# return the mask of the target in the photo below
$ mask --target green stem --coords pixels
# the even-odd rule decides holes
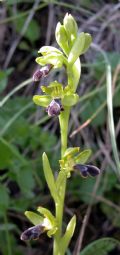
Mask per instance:
[[[61,156],[62,158],[64,154],[66,149],[67,149],[67,138],[68,130],[68,126],[70,111],[70,107],[66,107],[63,112],[61,112],[59,119],[60,124],[61,140]]]
[[[55,235],[54,240],[54,250],[53,254],[56,255],[64,255],[62,251],[61,250],[60,244],[60,240],[62,233],[62,226],[63,216],[64,202],[66,186],[66,182],[67,178],[65,173],[64,178],[62,185],[62,194],[59,200],[60,201],[57,201],[55,205],[56,207],[56,217],[58,224],[58,230]],[[66,107],[62,113],[61,113],[59,118],[61,134],[61,158],[62,158],[64,154],[66,149],[67,149],[67,144],[68,126],[70,112],[70,108]]]
[[[63,255],[66,253],[63,253],[61,245],[62,228],[63,216],[64,203],[66,187],[67,177],[65,172],[64,174],[64,179],[62,183],[62,191],[61,195],[59,199],[56,203],[55,205],[56,213],[56,217],[58,225],[58,229],[54,237],[54,244],[53,251],[53,255]],[[61,113],[59,117],[60,128],[61,136],[61,158],[62,158],[67,148],[68,132],[68,125],[70,113],[70,107],[64,107],[64,111],[62,112]],[[72,68],[69,65],[67,69],[68,80],[68,84],[73,91],[73,92],[76,91],[77,86],[80,78],[81,69],[80,60],[78,59],[75,63]]]
[[[8,229],[8,222],[6,212],[4,214],[4,220],[6,227],[5,232],[6,230],[6,239],[7,247],[8,255],[12,255],[11,245],[9,232]]]

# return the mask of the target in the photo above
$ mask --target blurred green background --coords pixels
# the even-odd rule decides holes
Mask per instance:
[[[93,152],[90,163],[94,164],[101,168],[101,175],[96,179],[83,179],[79,176],[74,175],[68,181],[67,191],[65,203],[65,221],[66,223],[74,212],[77,216],[77,225],[74,236],[70,245],[71,252],[68,250],[68,255],[75,253],[75,246],[79,237],[79,233],[82,223],[84,217],[87,213],[88,221],[84,234],[82,248],[94,240],[104,237],[113,237],[120,240],[120,183],[115,173],[116,169],[116,163],[113,156],[113,148],[111,142],[109,131],[108,113],[106,105],[107,96],[106,83],[106,75],[105,60],[100,52],[102,48],[112,69],[113,108],[115,128],[115,134],[119,156],[120,124],[120,21],[120,2],[113,0],[109,1],[101,0],[70,0],[63,1],[17,0],[5,0],[0,3],[0,120],[0,255],[24,255],[22,254],[34,255],[52,254],[52,240],[43,235],[38,241],[31,242],[26,244],[20,240],[20,235],[22,231],[31,226],[24,214],[24,210],[34,210],[40,205],[47,207],[54,211],[54,207],[43,175],[41,157],[43,152],[46,152],[55,173],[59,169],[58,160],[60,157],[60,140],[59,127],[57,118],[48,118],[45,110],[33,104],[32,99],[32,95],[41,93],[39,84],[34,84],[32,80],[32,75],[38,67],[35,61],[39,48],[44,45],[52,45],[58,47],[55,41],[54,33],[57,22],[62,21],[66,12],[71,13],[78,23],[79,31],[89,32],[93,38],[93,45],[85,55],[81,57],[82,67],[82,73],[78,92],[80,96],[80,103],[72,109],[69,127],[69,135],[76,130],[76,134],[69,139],[69,146],[80,146],[82,149],[87,148],[91,148]],[[66,79],[64,70],[58,70],[51,73],[48,78],[42,79],[41,84],[48,83],[53,80],[57,80],[64,83]],[[120,248],[116,249],[107,254],[116,255],[120,254]],[[82,130],[78,130],[81,125],[83,126]],[[89,118],[89,125],[86,124]]]

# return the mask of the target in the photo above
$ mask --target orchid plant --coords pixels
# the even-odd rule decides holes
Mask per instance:
[[[43,154],[43,168],[46,181],[55,205],[55,210],[54,214],[46,208],[42,207],[38,207],[36,212],[26,211],[25,214],[34,226],[24,231],[21,236],[21,240],[27,241],[34,239],[38,239],[43,232],[47,232],[48,237],[53,237],[54,242],[53,247],[53,255],[64,255],[66,252],[70,241],[74,233],[76,222],[76,216],[74,215],[69,222],[64,233],[62,229],[63,219],[64,200],[65,196],[67,179],[71,176],[74,171],[79,172],[83,178],[90,176],[95,177],[101,171],[95,166],[86,164],[91,154],[91,150],[87,149],[81,152],[79,147],[67,148],[68,134],[68,125],[71,107],[77,104],[79,100],[79,95],[75,92],[79,83],[81,71],[81,66],[79,57],[87,51],[91,43],[92,39],[90,34],[82,32],[78,35],[78,29],[76,21],[70,14],[66,14],[63,20],[63,25],[59,22],[56,27],[55,36],[60,49],[50,46],[44,46],[37,52],[41,54],[35,61],[42,67],[35,72],[33,76],[34,81],[39,81],[43,77],[47,76],[54,69],[64,67],[68,78],[67,84],[62,84],[55,80],[48,85],[41,85],[42,95],[34,95],[33,98],[34,103],[40,106],[45,107],[48,114],[50,117],[58,116],[59,120],[61,137],[61,158],[59,162],[60,169],[55,178],[45,151]]]

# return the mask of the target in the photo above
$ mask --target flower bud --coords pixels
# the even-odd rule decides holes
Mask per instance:
[[[100,169],[95,166],[91,165],[87,165],[78,164],[74,165],[73,169],[79,171],[83,178],[84,177],[88,177],[88,175],[92,176],[93,177],[97,176],[100,172]]]
[[[54,99],[54,101],[53,99],[47,108],[46,111],[47,111],[49,116],[57,116],[61,113],[60,112],[64,110],[59,99]]]
[[[56,40],[58,44],[62,49],[67,56],[69,52],[68,42],[68,39],[66,31],[63,25],[62,26],[60,22],[59,21],[56,27],[55,36],[56,36]]]
[[[36,70],[36,71],[33,75],[33,80],[36,81],[40,81],[41,78],[47,76],[48,74],[51,70],[53,66],[50,64],[49,64],[45,66],[40,69]]]
[[[37,225],[33,227],[29,228],[22,233],[20,239],[24,241],[27,241],[32,240],[39,239],[39,236],[45,231],[45,227],[40,224],[38,225]]]
[[[72,40],[76,38],[77,36],[78,29],[77,24],[75,20],[72,15],[67,13],[64,18],[63,24],[67,33],[68,36],[70,40]]]

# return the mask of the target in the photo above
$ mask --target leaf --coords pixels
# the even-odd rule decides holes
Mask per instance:
[[[17,181],[19,185],[21,190],[24,194],[25,196],[29,198],[32,197],[33,197],[32,189],[33,189],[35,185],[35,181],[34,180],[32,171],[30,171],[30,166],[29,164],[25,166],[24,165],[21,167],[21,171],[18,172],[17,177]]]
[[[60,247],[62,247],[62,253],[65,253],[66,250],[73,235],[75,229],[76,223],[76,216],[74,215],[68,224],[67,227],[66,231],[63,237],[62,236]]]
[[[30,211],[26,211],[25,214],[25,215],[34,225],[38,225],[42,223],[44,219],[43,217],[36,213]]]
[[[6,229],[10,231],[16,230],[17,229],[17,225],[16,225],[12,223],[3,224],[5,223],[1,224],[0,225],[0,231],[6,231]]]
[[[105,90],[103,91],[102,91],[98,94],[93,97],[90,98],[89,101],[87,99],[86,103],[87,101],[87,106],[86,106],[84,111],[81,112],[80,116],[82,120],[82,122],[84,122],[88,119],[90,119],[92,115],[96,112],[103,102],[105,102],[106,98],[106,94]],[[91,125],[95,126],[98,127],[96,126],[101,126],[105,123],[106,119],[106,109],[104,109],[95,117],[96,118],[92,120]]]
[[[12,160],[13,154],[11,150],[9,145],[4,139],[0,138],[0,169],[2,169],[6,167],[10,164],[11,160]]]
[[[4,213],[5,209],[6,211],[9,206],[9,196],[8,189],[4,186],[1,184],[0,185],[0,214],[3,213]]]
[[[95,179],[91,177],[92,178],[87,178],[87,179],[77,176],[79,175],[75,176],[73,181],[71,182],[69,182],[69,186],[68,187],[70,193],[71,191],[71,194],[76,196],[81,200],[79,201],[83,201],[86,204],[94,204],[98,203],[98,199],[97,201],[94,197],[94,199],[91,198],[92,194],[96,180]],[[104,191],[104,188],[102,184],[101,184],[98,189],[96,195],[97,196],[102,196]]]
[[[76,163],[81,164],[82,164],[86,163],[91,155],[92,151],[90,149],[86,149],[88,150],[85,150],[80,153],[74,158]]]
[[[32,19],[29,25],[25,34],[24,33],[24,37],[28,39],[29,41],[33,42],[39,39],[40,37],[40,27],[35,19]],[[20,33],[25,23],[26,19],[27,18],[23,17],[17,20],[17,18],[15,22],[16,27],[16,31],[19,33]]]
[[[7,3],[7,5],[11,5],[16,4],[16,0],[9,0]],[[17,0],[17,4],[20,3],[24,2],[28,2],[28,0]]]
[[[46,154],[44,152],[43,154],[43,158],[42,156],[43,162],[43,167],[45,178],[47,183],[52,196],[56,202],[57,199],[57,192],[55,182],[55,180],[50,166],[49,161]]]
[[[26,164],[26,160],[24,158],[19,152],[15,146],[7,142],[5,139],[1,138],[0,139],[0,159],[1,157],[0,164],[0,168],[4,168],[10,164],[13,158],[14,157],[15,157],[20,160],[23,164]]]
[[[80,253],[80,255],[91,255],[95,254],[100,255],[108,255],[108,251],[109,252],[115,248],[116,246],[120,245],[120,242],[117,240],[113,238],[109,238],[110,237],[106,238],[102,238],[98,240],[93,242],[83,249]]]
[[[8,83],[8,76],[12,73],[13,69],[14,68],[10,68],[4,71],[2,69],[0,72],[0,93],[2,93],[6,87]]]

